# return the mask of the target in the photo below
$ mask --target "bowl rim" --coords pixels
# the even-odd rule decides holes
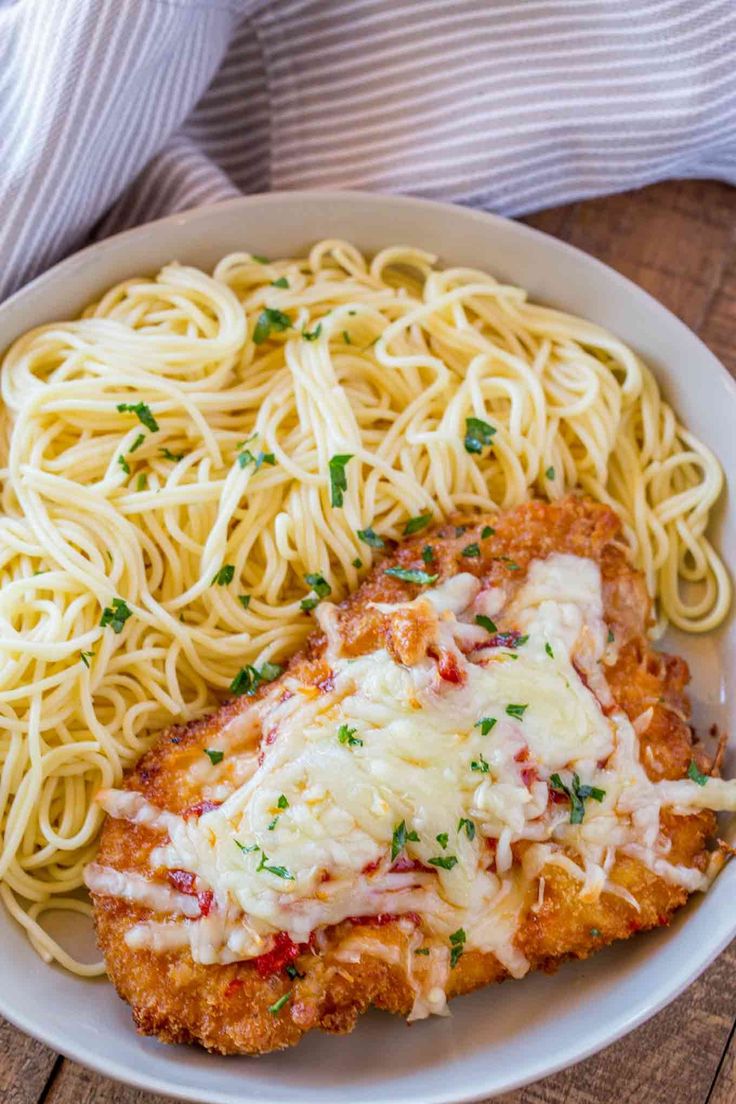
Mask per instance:
[[[391,206],[401,210],[423,208],[441,218],[464,219],[506,228],[514,226],[514,232],[540,246],[567,254],[599,272],[609,284],[617,284],[646,303],[648,312],[665,319],[699,345],[701,354],[716,371],[736,405],[736,380],[697,334],[649,292],[595,256],[542,230],[490,212],[408,195],[396,195],[348,189],[310,189],[245,195],[179,212],[123,230],[107,238],[89,244],[54,264],[0,303],[0,322],[57,282],[72,277],[95,256],[128,251],[132,243],[138,242],[165,227],[178,226],[196,229],[224,211],[297,204],[352,203],[366,211],[373,207]],[[529,1064],[518,1076],[507,1079],[500,1088],[484,1088],[479,1082],[450,1099],[445,1089],[425,1094],[424,1104],[473,1104],[494,1094],[510,1092],[572,1066],[607,1047],[651,1018],[688,988],[736,936],[736,912],[729,929],[725,928],[717,939],[708,943],[702,956],[688,965],[673,984],[663,981],[631,1015],[620,1014],[611,1025],[599,1026],[583,1047],[574,1041],[559,1050],[555,1056],[540,1057]],[[106,1059],[85,1047],[82,1037],[72,1045],[58,1028],[36,1025],[32,1017],[17,1013],[0,988],[0,1014],[20,1030],[82,1066],[142,1090],[194,1102],[203,1100],[201,1092],[183,1085],[174,1085],[156,1073],[141,1072],[124,1062]],[[207,1101],[213,1104],[235,1104],[239,1098],[231,1090],[208,1089]],[[280,1095],[279,1087],[275,1085],[268,1104],[291,1104],[291,1097]],[[84,980],[112,987],[107,978]],[[355,216],[359,225],[361,210]]]

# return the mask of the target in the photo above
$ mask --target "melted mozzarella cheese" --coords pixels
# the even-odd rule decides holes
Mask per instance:
[[[194,919],[191,902],[180,911],[189,918],[177,926],[156,918],[137,925],[127,938],[136,946],[188,945],[197,962],[231,961],[263,954],[273,933],[285,930],[296,943],[349,917],[418,914],[433,943],[431,968],[421,970],[413,1016],[443,1010],[450,936],[462,928],[465,948],[493,953],[512,975],[522,976],[529,964],[514,942],[521,918],[537,897],[537,881],[548,863],[561,865],[578,879],[585,898],[626,891],[607,880],[617,849],[638,858],[663,877],[694,889],[704,884],[701,873],[670,865],[659,831],[659,808],[734,807],[734,783],[650,782],[639,761],[637,733],[625,715],[613,708],[601,664],[607,647],[600,574],[596,563],[566,554],[532,562],[526,581],[509,600],[502,589],[481,590],[476,578],[462,573],[400,608],[431,605],[437,616],[436,647],[454,662],[450,680],[432,653],[405,667],[383,649],[352,659],[342,656],[335,611],[321,606],[320,622],[328,635],[332,687],[324,693],[288,677],[231,724],[234,736],[255,722],[268,737],[258,769],[251,763],[222,805],[197,819],[157,812],[138,794],[110,790],[101,797],[107,812],[166,830],[168,839],[151,853],[150,866],[190,870],[214,896],[214,915]],[[569,804],[549,800],[559,772],[604,792],[587,801],[583,823],[571,824]],[[96,867],[91,888],[132,899],[143,889],[113,886]],[[523,636],[493,638],[474,618],[492,609],[501,630]],[[514,862],[513,844],[530,841],[522,864]],[[228,754],[228,726],[217,744]],[[169,899],[157,911],[171,912]]]

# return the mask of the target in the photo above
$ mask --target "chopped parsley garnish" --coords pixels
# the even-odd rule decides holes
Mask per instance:
[[[331,594],[332,590],[331,586],[320,573],[309,573],[304,576],[306,583],[311,586],[320,600]]]
[[[260,264],[265,265],[269,264],[270,262],[268,258],[262,255],[251,254],[250,255],[252,260]]]
[[[481,731],[481,735],[485,736],[490,733],[490,732],[497,723],[497,718],[493,717],[484,717],[475,723],[474,727],[480,727]]]
[[[545,642],[545,651],[549,658],[554,659],[554,653],[552,648],[549,642]]]
[[[145,440],[145,436],[146,435],[142,434],[137,435],[129,450],[130,454],[134,452],[141,447]]]
[[[364,741],[356,736],[357,729],[349,727],[346,723],[340,725],[337,733],[339,742],[344,745],[353,746],[363,746]]]
[[[300,608],[303,612],[307,613],[314,609],[319,603],[320,599],[316,597],[308,597],[300,601]]]
[[[246,594],[238,595],[238,600],[244,610],[248,610],[251,600],[251,596]]]
[[[465,450],[472,454],[481,454],[484,448],[492,444],[496,429],[484,420],[474,417],[467,417],[466,422],[466,431],[464,441]]]
[[[271,282],[271,286],[281,289],[289,289],[289,284],[288,279],[284,276],[282,276]]]
[[[120,412],[127,412],[134,413],[142,424],[153,433],[159,430],[159,426],[148,405],[144,402],[134,403],[117,403],[117,410]]]
[[[256,873],[265,870],[284,880],[295,880],[293,875],[285,867],[268,865],[268,857],[261,849],[261,858],[259,864],[256,869]]]
[[[280,665],[267,662],[262,665],[260,671],[252,665],[247,665],[241,668],[230,684],[230,691],[237,696],[252,696],[262,683],[272,681],[280,675],[283,669]]]
[[[607,636],[607,643],[613,643],[615,639],[614,632],[609,628]]]
[[[287,991],[272,1004],[268,1007],[268,1011],[273,1015],[278,1015],[281,1010],[289,1000],[292,995],[291,991]]]
[[[181,461],[184,457],[184,453],[175,453],[166,447],[163,447],[159,449],[160,454],[166,459],[170,461],[177,462]]]
[[[126,475],[130,475],[130,467],[123,455],[119,455],[117,458],[117,462],[120,466]]]
[[[479,614],[475,616],[475,623],[485,629],[491,634],[495,634],[497,631],[497,626],[490,617]]]
[[[352,562],[353,567],[358,570],[362,568],[363,564],[360,558],[356,558]]]
[[[513,571],[519,570],[519,565],[512,560],[506,556],[502,556],[498,558],[504,563],[508,570]]]
[[[254,455],[250,449],[243,449],[238,455],[237,459],[240,467],[243,469],[252,463],[254,466],[254,473],[258,471],[264,464],[275,465],[276,461],[273,453],[265,453],[261,451]]]
[[[428,859],[428,863],[433,866],[447,870],[451,870],[458,862],[457,856],[451,855],[447,856],[437,856]]]
[[[217,571],[213,577],[210,585],[226,586],[233,581],[235,570],[234,564],[225,564]]]
[[[694,760],[691,760],[688,767],[687,776],[693,781],[700,786],[705,786],[708,780],[708,776],[700,772]]]
[[[346,331],[342,331],[342,334],[344,342],[349,345],[351,344],[350,334]]]
[[[265,308],[259,315],[253,333],[253,342],[257,345],[264,343],[270,336],[272,332],[282,332],[291,327],[291,320],[286,314],[279,310],[271,308]]]
[[[90,664],[90,659],[96,654],[92,651],[81,651],[80,656],[81,661],[89,670]]]
[[[464,951],[464,947],[466,940],[466,932],[461,928],[450,935],[449,940],[451,945],[450,964],[453,969],[456,965]]]
[[[475,837],[476,831],[475,825],[473,821],[467,818],[460,818],[457,828],[458,833],[465,830],[468,840],[472,841]]]
[[[394,567],[385,569],[384,574],[391,576],[403,581],[420,585],[429,585],[435,582],[439,578],[438,574],[429,574],[421,570]]]
[[[224,752],[220,750],[205,748],[203,751],[205,755],[209,758],[212,765],[217,765],[224,759]]]
[[[430,949],[426,947],[422,947],[415,950],[414,953],[416,955],[430,955]]]
[[[472,760],[470,765],[472,771],[485,774],[489,773],[490,769],[489,764],[481,753],[478,760]]]
[[[462,550],[462,556],[468,558],[476,558],[480,557],[480,549],[478,543],[471,543]]]
[[[420,531],[428,525],[432,520],[432,515],[430,512],[409,518],[404,527],[403,534],[405,536],[412,535]]]
[[[415,842],[419,842],[419,837],[416,831],[407,831],[406,825],[403,819],[394,829],[392,838],[391,857],[393,863],[405,846],[408,841]]]
[[[234,841],[237,847],[244,853],[251,853],[260,850],[258,844],[254,843],[249,845],[245,845],[236,839]]]
[[[283,810],[289,807],[289,803],[288,800],[284,794],[281,794],[277,802],[277,807],[282,810]]]
[[[373,548],[380,549],[384,547],[385,545],[383,538],[376,534],[372,527],[365,528],[367,529],[357,531],[357,535],[359,539]]]
[[[146,473],[142,472],[137,476],[136,486],[136,490],[140,492],[147,488],[148,478]]]
[[[346,465],[353,458],[353,454],[339,454],[330,458],[328,468],[329,466],[331,498],[331,505],[334,507],[342,507],[343,503],[343,494],[347,490]]]
[[[495,534],[495,529],[487,525],[482,529],[481,534],[481,539],[486,539],[490,537]]]
[[[545,470],[545,476],[547,480],[551,481],[555,479],[555,471],[554,467],[550,466]]]
[[[310,331],[302,330],[302,335],[305,340],[312,342],[318,339],[322,330],[322,323],[318,322],[314,330]]]
[[[447,832],[443,832],[445,833],[440,833],[435,837],[437,841],[443,849],[447,847],[449,836]]]
[[[423,562],[428,565],[434,558],[434,551],[431,545],[425,545],[421,553]]]
[[[601,802],[605,796],[605,791],[601,789],[587,785],[581,785],[579,775],[573,773],[571,787],[565,784],[557,772],[550,777],[550,788],[556,792],[563,794],[569,799],[571,805],[570,824],[577,824],[582,823],[585,813],[585,800],[590,799]]]
[[[279,815],[275,815],[267,826],[267,830],[271,831],[275,830],[275,828],[279,819]]]
[[[291,980],[302,979],[306,976],[305,973],[299,971],[297,967],[292,963],[288,963],[285,967],[285,972]]]
[[[506,714],[517,719],[522,719],[525,712],[528,707],[528,704],[511,704],[506,707]]]
[[[111,627],[116,634],[121,633],[125,623],[132,615],[133,611],[129,608],[124,600],[119,598],[113,598],[110,607],[104,607],[100,622],[101,627]]]

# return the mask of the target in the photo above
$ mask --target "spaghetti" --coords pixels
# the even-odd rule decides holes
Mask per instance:
[[[623,343],[591,323],[527,302],[525,292],[472,269],[437,269],[432,255],[404,247],[386,249],[369,262],[349,243],[323,240],[304,258],[271,262],[243,253],[226,256],[212,275],[171,264],[154,279],[132,279],[112,289],[77,321],[42,326],[16,341],[2,364],[0,570],[0,895],[40,953],[81,974],[102,973],[102,963],[79,964],[43,929],[39,918],[48,909],[88,910],[74,894],[93,855],[102,813],[92,800],[98,788],[115,786],[159,728],[197,716],[216,704],[237,679],[262,679],[301,644],[313,626],[313,609],[326,595],[338,600],[356,586],[383,541],[401,536],[408,521],[512,506],[534,495],[558,498],[576,487],[618,509],[632,557],[659,603],[659,623],[705,633],[724,619],[730,600],[729,577],[706,535],[709,512],[721,489],[723,475],[712,453],[679,424],[646,366]]]

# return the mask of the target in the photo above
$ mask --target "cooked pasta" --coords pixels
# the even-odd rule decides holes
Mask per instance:
[[[199,715],[227,694],[233,682],[266,680],[310,632],[317,602],[346,595],[369,568],[381,541],[401,537],[408,519],[511,506],[534,495],[558,498],[576,487],[619,510],[632,557],[658,601],[659,621],[699,633],[720,623],[730,603],[730,579],[706,535],[709,512],[721,489],[723,475],[712,453],[680,425],[646,366],[618,339],[591,323],[528,302],[524,291],[469,268],[438,269],[432,255],[407,247],[388,248],[368,262],[350,243],[323,240],[304,258],[274,261],[236,252],[222,260],[212,275],[171,263],[155,278],[130,279],[109,291],[77,321],[42,326],[16,341],[2,363],[0,570],[0,895],[41,954],[83,974],[102,972],[102,964],[79,964],[45,932],[38,919],[47,908],[88,909],[76,895],[84,865],[92,858],[102,813],[92,800],[98,787],[115,785],[161,727]]]

